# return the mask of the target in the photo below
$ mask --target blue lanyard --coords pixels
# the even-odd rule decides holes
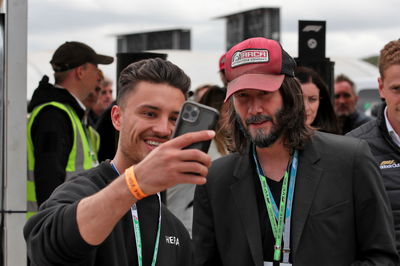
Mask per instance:
[[[298,152],[296,149],[289,163],[288,168],[290,167],[290,173],[289,188],[287,185],[289,177],[288,170],[285,171],[284,182],[281,193],[281,200],[279,210],[267,183],[266,178],[258,161],[255,146],[253,146],[253,157],[255,162],[258,175],[262,186],[262,190],[268,213],[268,214],[275,239],[274,254],[274,260],[279,261],[280,259],[281,248],[282,237],[284,242],[283,254],[284,252],[283,262],[289,262],[290,244],[290,228],[292,208],[295,184],[298,162]],[[285,223],[283,220],[283,214],[285,211]],[[284,206],[286,201],[286,207]]]

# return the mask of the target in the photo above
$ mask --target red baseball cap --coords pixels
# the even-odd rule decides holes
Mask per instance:
[[[225,103],[235,92],[246,89],[252,89],[268,91],[274,91],[278,90],[283,82],[285,76],[294,77],[294,72],[296,64],[293,58],[283,50],[281,46],[277,41],[261,37],[256,37],[245,40],[234,46],[226,53],[225,68],[225,75],[228,82]]]

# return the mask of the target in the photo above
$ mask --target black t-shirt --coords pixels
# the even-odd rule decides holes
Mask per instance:
[[[156,195],[152,195],[139,201],[138,201],[137,205],[139,218],[139,221],[141,228],[145,225],[147,229],[145,230],[141,230],[141,239],[143,248],[142,253],[143,265],[151,265],[152,260],[153,256],[156,239],[159,220],[159,210],[160,206],[158,196]],[[135,241],[134,239],[131,241]],[[136,253],[135,251],[132,252]]]

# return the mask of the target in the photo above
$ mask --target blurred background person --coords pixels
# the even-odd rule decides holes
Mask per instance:
[[[205,84],[198,87],[194,90],[190,96],[193,101],[199,102],[202,97],[207,91],[207,90],[213,86],[214,85],[209,84]]]
[[[71,41],[63,44],[56,49],[50,62],[54,72],[55,84],[50,84],[47,76],[43,77],[33,95],[28,107],[29,118],[27,129],[28,173],[27,193],[28,209],[28,216],[32,215],[43,202],[50,196],[54,189],[74,175],[84,170],[90,169],[98,164],[96,156],[86,132],[86,126],[83,122],[86,108],[83,102],[99,86],[100,74],[97,64],[111,64],[114,59],[110,56],[98,54],[89,46],[80,42]]]
[[[318,73],[312,69],[307,67],[297,67],[295,71],[296,78],[300,81],[305,105],[306,115],[306,123],[320,131],[336,134],[340,132],[338,125],[337,120],[327,86]]]
[[[373,119],[356,110],[358,98],[355,88],[355,84],[350,78],[343,74],[336,76],[334,89],[335,99],[335,111],[338,121],[339,127],[341,131],[341,134],[345,134],[350,131]]]
[[[101,83],[104,78],[103,72],[99,69],[98,68],[100,79],[99,84],[100,85],[96,86],[95,90],[90,92],[89,94],[82,102],[86,108],[85,113],[85,117],[84,115],[83,122],[87,125],[91,125],[89,126],[95,127],[97,120],[97,116],[94,111],[93,109],[96,104],[98,101],[99,96],[101,89]]]
[[[97,101],[94,105],[91,112],[90,113],[91,118],[94,123],[97,123],[98,119],[103,112],[112,104],[113,100],[113,88],[112,90],[113,83],[109,78],[105,77],[104,77],[100,83],[100,91],[98,95]]]
[[[94,115],[93,109],[98,101],[99,96],[101,89],[100,85],[104,78],[103,72],[99,68],[99,75],[100,77],[99,86],[96,87],[94,91],[90,92],[88,96],[82,101],[86,109],[85,114],[82,120],[86,133],[90,140],[89,142],[90,148],[94,151],[97,161],[98,159],[98,154],[100,146],[100,137],[99,133],[95,130],[96,125],[96,121],[93,120],[93,113]]]

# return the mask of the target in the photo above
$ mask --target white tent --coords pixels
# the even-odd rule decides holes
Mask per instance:
[[[157,50],[156,52],[164,53],[168,54],[168,59],[183,69],[192,79],[192,90],[204,84],[213,84],[222,85],[218,72],[218,61],[222,53],[212,52],[199,52],[179,50]],[[335,75],[343,73],[355,81],[358,90],[365,88],[377,88],[377,78],[379,75],[378,68],[357,58],[337,57],[330,57],[335,63]],[[44,74],[48,75],[52,82],[52,70],[49,63],[53,51],[45,51],[41,52],[31,53],[28,56],[28,89],[27,98],[30,99],[33,92],[41,78]],[[105,65],[99,66],[108,77],[114,81],[116,80],[116,64]]]

